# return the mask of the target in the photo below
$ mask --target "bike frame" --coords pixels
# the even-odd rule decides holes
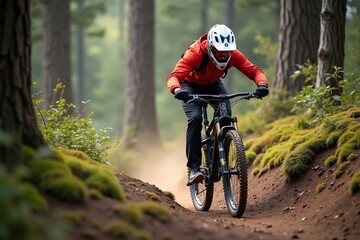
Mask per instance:
[[[205,130],[205,139],[201,142],[203,147],[206,143],[211,150],[212,156],[208,158],[210,162],[209,166],[209,172],[208,179],[206,179],[205,184],[209,181],[214,182],[220,181],[222,174],[237,174],[237,170],[229,171],[226,162],[226,157],[224,149],[224,143],[223,141],[227,132],[232,129],[237,130],[237,118],[229,115],[227,108],[226,100],[240,96],[243,96],[243,99],[248,99],[253,98],[258,96],[252,92],[241,92],[239,93],[232,94],[226,95],[217,95],[199,94],[189,95],[192,99],[189,101],[199,101],[203,102],[202,108],[203,118],[203,126]],[[207,109],[208,103],[205,99],[215,100],[219,100],[219,104],[218,108],[214,113],[215,116],[209,124]]]

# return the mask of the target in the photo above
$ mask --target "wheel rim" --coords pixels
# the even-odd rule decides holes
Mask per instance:
[[[194,193],[196,203],[200,206],[202,206],[204,204],[206,196],[206,191],[205,191],[206,189],[204,185],[205,184],[194,184],[193,186],[193,190],[195,194]]]

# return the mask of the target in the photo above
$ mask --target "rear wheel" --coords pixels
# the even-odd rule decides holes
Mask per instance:
[[[226,157],[226,162],[229,173],[223,174],[223,185],[225,198],[228,210],[230,214],[234,217],[241,217],[245,211],[247,199],[247,171],[245,154],[243,142],[239,134],[236,130],[229,130],[226,134],[224,141],[224,149]]]
[[[210,208],[212,203],[214,188],[214,183],[209,181],[210,177],[209,176],[210,162],[209,162],[211,154],[209,149],[208,151],[208,147],[206,143],[202,149],[202,160],[200,168],[205,177],[204,181],[201,183],[197,183],[190,185],[190,192],[193,204],[197,211],[208,211]],[[189,177],[189,173],[188,171],[188,175]]]

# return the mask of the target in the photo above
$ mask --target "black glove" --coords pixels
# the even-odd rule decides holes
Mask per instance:
[[[268,95],[269,93],[268,87],[264,84],[260,84],[256,90],[256,94],[260,97],[264,97]]]
[[[179,100],[182,100],[186,102],[189,100],[189,92],[186,90],[179,90],[176,92],[174,97]]]

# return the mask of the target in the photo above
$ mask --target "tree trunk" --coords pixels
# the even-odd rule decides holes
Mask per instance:
[[[225,15],[225,23],[233,32],[234,30],[235,16],[234,12],[235,7],[234,4],[234,0],[226,0]],[[232,71],[228,71],[227,75],[224,81],[224,84],[226,88],[229,92],[231,92],[232,86],[232,79],[233,73]]]
[[[53,103],[53,91],[59,80],[65,87],[63,97],[67,103],[73,103],[71,81],[71,71],[70,48],[70,0],[43,0],[43,29],[44,33],[42,69],[42,80],[44,84],[44,91],[46,102],[46,107],[55,103],[61,96],[56,96]]]
[[[85,99],[84,93],[85,85],[84,67],[85,63],[85,56],[84,35],[84,30],[83,26],[79,24],[77,27],[76,37],[77,39],[77,70],[78,80],[77,99],[76,104],[78,107],[82,106],[82,101],[86,100]],[[83,9],[83,1],[79,1],[78,4],[78,12],[82,13]],[[82,114],[82,112],[79,113]]]
[[[129,33],[127,69],[126,88],[125,118],[124,123],[124,132],[127,140],[134,141],[136,147],[145,148],[151,145],[157,145],[160,143],[157,125],[155,106],[154,62],[154,0],[149,0],[145,1],[130,1],[129,22]]]
[[[276,65],[276,74],[273,86],[275,88],[282,88],[288,91],[292,95],[296,95],[305,85],[304,79],[298,79],[294,81],[290,76],[295,72],[297,64],[304,64],[308,59],[312,63],[316,63],[317,59],[317,51],[319,44],[320,20],[321,0],[280,0],[280,18],[278,38],[278,47]]]
[[[347,0],[323,0],[322,6],[321,17],[321,29],[320,44],[318,52],[318,71],[317,75],[316,88],[325,84],[337,88],[333,92],[333,94],[340,95],[341,93],[338,88],[338,80],[340,79],[331,78],[327,81],[325,81],[326,78],[325,73],[334,73],[334,69],[331,67],[335,66],[343,68],[344,64],[344,54],[345,32],[346,1]]]
[[[200,34],[198,35],[202,35],[208,32],[207,20],[208,16],[208,0],[201,0],[201,9],[200,18],[201,16],[200,23]]]
[[[31,44],[29,0],[0,0],[0,97],[0,163],[6,164],[10,168],[21,162],[22,158],[21,146],[24,144],[36,149],[46,144],[36,122],[36,117],[33,105],[31,89],[32,84],[31,71]],[[4,135],[9,136],[9,141],[5,141]]]

